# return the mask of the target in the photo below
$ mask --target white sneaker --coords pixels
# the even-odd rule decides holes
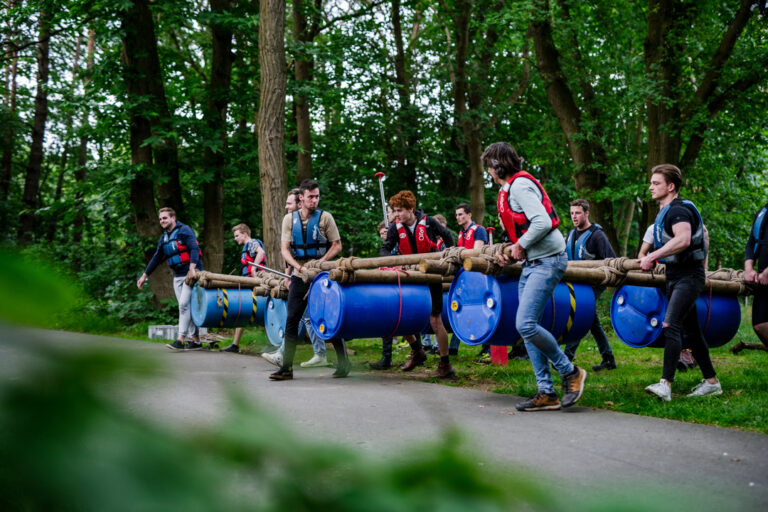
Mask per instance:
[[[324,367],[328,365],[327,361],[326,356],[321,356],[315,353],[312,358],[308,361],[301,363],[300,366],[305,368],[312,367]]]
[[[666,379],[661,379],[659,383],[653,384],[646,387],[645,390],[648,394],[656,395],[660,400],[667,401],[671,401],[671,387]]]
[[[691,393],[686,396],[690,397],[699,396],[714,395],[718,395],[723,393],[721,385],[719,381],[714,384],[709,383],[706,379],[702,379],[702,381],[693,389]]]
[[[267,353],[262,353],[261,355],[265,360],[274,365],[280,367],[283,361],[282,353],[278,351]]]

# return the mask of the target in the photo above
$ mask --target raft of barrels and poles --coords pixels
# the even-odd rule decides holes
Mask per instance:
[[[518,302],[518,278],[522,271],[522,261],[500,266],[496,255],[511,250],[511,244],[494,244],[477,249],[451,248],[439,253],[400,255],[371,258],[343,258],[332,261],[310,261],[301,279],[312,282],[308,296],[308,310],[311,326],[322,339],[342,338],[346,339],[391,337],[428,332],[431,307],[430,285],[440,285],[443,290],[442,323],[462,342],[469,345],[488,343],[492,346],[514,345],[521,340],[514,326]],[[614,287],[610,310],[611,323],[618,338],[632,348],[663,346],[662,324],[666,309],[664,265],[657,265],[650,271],[642,271],[636,259],[615,258],[603,260],[570,261],[562,281],[557,286],[540,322],[561,343],[580,339],[589,332],[596,313],[595,288]],[[264,325],[270,342],[278,347],[284,339],[287,290],[282,277],[265,271],[254,277],[237,276],[200,272],[192,294],[192,317],[196,325],[203,327],[242,327],[252,325]],[[723,346],[735,336],[741,320],[741,312],[737,297],[753,293],[752,285],[744,282],[742,271],[721,269],[707,273],[706,289],[697,300],[698,317],[705,339],[710,347]]]

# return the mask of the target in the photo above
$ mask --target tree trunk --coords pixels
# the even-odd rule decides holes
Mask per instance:
[[[46,10],[41,10],[39,26],[39,42],[37,46],[37,90],[35,100],[35,110],[30,150],[29,162],[27,167],[23,198],[23,210],[20,217],[20,224],[18,232],[18,241],[23,244],[33,241],[35,237],[35,221],[43,157],[43,147],[45,126],[48,113],[47,98],[47,86],[49,74],[49,40],[50,36],[49,23],[52,15]]]
[[[296,184],[312,177],[312,151],[310,110],[307,94],[302,91],[313,80],[314,58],[310,52],[306,51],[306,47],[312,43],[319,30],[317,19],[317,11],[322,8],[320,0],[316,0],[314,8],[310,17],[312,23],[308,23],[307,11],[307,4],[302,0],[294,0],[292,13],[294,24],[293,37],[298,46],[294,66],[294,73],[298,91],[294,98],[298,150]]]
[[[75,254],[73,258],[73,266],[76,270],[80,269],[81,264],[80,251],[86,219],[83,201],[84,197],[83,189],[87,170],[86,166],[87,160],[87,147],[88,139],[85,128],[88,126],[89,111],[86,107],[82,113],[81,122],[81,134],[79,144],[77,163],[77,167],[74,174],[76,184],[75,201],[75,213],[73,222],[72,237],[72,241],[75,248]],[[95,42],[95,30],[90,28],[88,36],[86,66],[89,71],[93,68],[93,61]],[[83,87],[87,94],[89,90],[90,79],[86,77],[83,82]]]
[[[230,91],[232,64],[232,29],[225,23],[218,21],[211,21],[212,47],[211,74],[209,84],[209,93],[207,109],[205,115],[209,138],[218,139],[219,149],[214,152],[209,143],[204,150],[204,160],[207,170],[212,173],[212,180],[204,184],[204,208],[205,212],[203,238],[205,268],[211,272],[220,273],[223,266],[224,257],[223,180],[228,158],[228,140],[226,118]],[[219,16],[215,20],[220,19],[224,13],[231,9],[231,0],[210,0],[211,11]]]
[[[601,146],[589,142],[590,136],[582,128],[582,114],[559,63],[560,55],[554,44],[549,16],[549,6],[547,0],[536,0],[537,12],[531,22],[531,31],[534,42],[537,66],[545,86],[548,101],[557,117],[566,140],[575,168],[573,177],[576,190],[587,199],[595,192],[600,190],[606,185],[606,176],[600,171],[607,163]],[[600,201],[591,201],[591,216],[593,221],[600,223],[612,247],[619,247],[613,216],[612,202],[607,199]]]
[[[3,143],[2,162],[0,170],[0,201],[4,202],[8,201],[12,173],[11,169],[15,135],[15,126],[17,91],[18,54],[14,45],[16,29],[10,20],[5,47],[7,57],[6,61],[4,83],[4,100],[8,108],[8,120],[3,128]],[[0,220],[3,226],[7,225],[7,210],[3,207],[3,212],[0,216]],[[8,10],[11,11],[15,6],[16,0],[8,0]]]
[[[147,171],[152,165],[152,148],[142,143],[152,135],[151,121],[146,114],[147,106],[141,101],[152,94],[150,82],[157,82],[162,86],[153,19],[147,0],[135,0],[123,14],[122,27],[124,34],[122,58],[128,103],[131,161],[134,171],[134,176],[130,184],[130,199],[138,235],[144,248],[144,261],[148,262],[154,252],[161,230],[157,220],[157,210],[155,204],[154,184],[147,176]],[[156,270],[150,283],[156,306],[159,306],[161,301],[175,296],[172,284],[172,274],[165,265]],[[159,86],[155,83],[154,90]]]
[[[394,40],[396,48],[395,63],[395,83],[399,100],[395,130],[397,134],[397,141],[395,145],[395,162],[397,166],[397,177],[403,184],[404,188],[415,190],[417,185],[416,180],[416,164],[417,158],[414,153],[418,145],[419,135],[419,117],[415,112],[410,98],[411,92],[411,80],[403,42],[401,16],[401,0],[392,0],[391,14]]]
[[[277,0],[261,0],[260,5],[259,58],[261,73],[260,103],[258,123],[259,170],[262,199],[263,234],[268,266],[280,269],[283,265],[280,253],[280,233],[283,214],[283,203],[286,192],[286,173],[284,156],[285,134],[285,122],[284,118],[286,83],[286,67],[284,42],[285,18],[285,2]]]

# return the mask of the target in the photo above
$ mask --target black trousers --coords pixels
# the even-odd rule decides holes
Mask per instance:
[[[673,382],[682,346],[682,332],[686,333],[688,344],[704,378],[713,378],[716,374],[711,361],[707,344],[704,339],[699,325],[695,303],[705,285],[705,278],[703,268],[698,273],[674,279],[667,278],[666,287],[666,295],[668,302],[664,323],[668,326],[663,328],[665,343],[663,369],[662,377],[668,381]]]
[[[292,369],[296,348],[299,342],[298,335],[298,328],[305,310],[308,302],[306,297],[311,285],[311,282],[304,283],[299,277],[292,276],[287,302],[287,315],[285,331],[285,350],[283,356],[283,363],[282,367],[285,369]],[[338,358],[338,365],[349,364],[345,343],[341,338],[334,338],[330,340],[333,345]]]

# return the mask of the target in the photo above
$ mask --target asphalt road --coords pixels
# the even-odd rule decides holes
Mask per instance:
[[[60,332],[27,330],[0,326],[0,379],[17,378],[51,342],[65,349],[116,347],[159,361],[164,369],[159,379],[149,380],[131,375],[130,366],[125,372],[131,393],[117,393],[115,398],[137,414],[148,415],[176,429],[216,426],[231,408],[226,392],[231,385],[283,418],[297,430],[317,438],[356,447],[379,457],[397,457],[402,450],[427,439],[437,439],[447,426],[456,426],[466,433],[479,463],[489,460],[532,473],[552,485],[553,492],[565,492],[577,499],[606,491],[619,495],[628,490],[670,495],[670,508],[693,506],[701,510],[768,510],[768,439],[766,435],[578,407],[565,411],[521,413],[514,410],[515,397],[357,372],[344,379],[331,379],[332,368],[296,369],[293,382],[270,382],[266,376],[275,369],[261,358],[204,351],[182,353],[172,352],[162,344]]]

